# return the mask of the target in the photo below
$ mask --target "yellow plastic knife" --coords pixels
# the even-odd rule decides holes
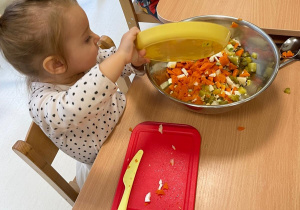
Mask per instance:
[[[129,164],[125,173],[123,177],[123,182],[125,186],[125,188],[121,201],[119,205],[118,210],[126,210],[130,194],[134,180],[139,164],[143,155],[143,150],[139,150],[133,158]]]

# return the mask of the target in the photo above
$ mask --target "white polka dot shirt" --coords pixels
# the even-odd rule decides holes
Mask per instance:
[[[89,164],[93,163],[102,145],[114,128],[123,112],[126,104],[125,95],[117,91],[117,85],[102,74],[98,64],[97,64],[72,86],[62,85],[55,85],[47,83],[36,82],[32,83],[32,90],[29,103],[29,112],[34,121],[54,143],[59,149],[80,162]],[[101,62],[110,55],[115,52],[115,47],[108,50],[100,50],[96,61]],[[128,75],[136,71],[128,63],[124,69],[122,75]]]

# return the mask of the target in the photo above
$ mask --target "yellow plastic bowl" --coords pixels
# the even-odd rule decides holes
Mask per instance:
[[[222,51],[228,43],[230,36],[230,31],[224,26],[213,23],[196,21],[194,22],[180,22],[164,24],[150,28],[141,32],[137,35],[136,44],[137,49],[147,49],[146,57],[152,60],[159,61],[182,61],[195,60],[207,57]]]

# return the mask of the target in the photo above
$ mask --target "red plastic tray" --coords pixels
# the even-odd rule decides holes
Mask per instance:
[[[196,188],[201,139],[199,132],[194,127],[187,125],[156,122],[145,122],[136,126],[132,132],[126,155],[112,206],[112,210],[116,210],[121,200],[124,191],[123,176],[129,163],[138,150],[142,149],[144,153],[135,177],[128,204],[127,210],[137,210],[146,209],[151,210],[166,209],[175,209],[194,210]],[[159,186],[160,179],[169,186],[169,190],[164,190],[165,195],[158,195],[155,193]],[[145,195],[151,191],[151,202],[145,206]],[[159,131],[159,125],[162,125],[162,135]],[[174,165],[169,164],[171,159],[174,159]],[[172,144],[176,148],[173,150]]]

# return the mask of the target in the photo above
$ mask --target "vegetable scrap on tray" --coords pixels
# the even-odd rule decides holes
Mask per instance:
[[[158,132],[159,131],[162,135],[163,133],[163,127],[161,123],[159,126]]]
[[[159,183],[159,187],[156,191],[156,194],[161,195],[165,195],[165,194],[164,190],[168,190],[168,188],[169,188],[167,183],[163,183],[161,179],[160,179]]]
[[[165,195],[165,194],[164,190],[168,190],[169,188],[167,183],[165,182],[164,184],[163,182],[160,178],[159,182],[159,186],[155,193],[158,195]],[[150,204],[151,200],[151,192],[150,192],[146,194],[145,199],[145,205],[146,205]]]
[[[248,97],[246,86],[251,86],[251,76],[255,74],[257,69],[257,64],[255,60],[259,56],[254,52],[251,54],[242,47],[239,41],[232,38],[224,50],[210,57],[195,61],[177,62],[169,62],[167,66],[166,79],[160,84],[160,88],[173,97],[182,101],[189,103],[201,105],[221,105],[239,101],[240,100]]]
[[[281,57],[284,58],[289,58],[294,56],[294,53],[293,53],[289,50],[290,51],[286,51],[281,54]]]

